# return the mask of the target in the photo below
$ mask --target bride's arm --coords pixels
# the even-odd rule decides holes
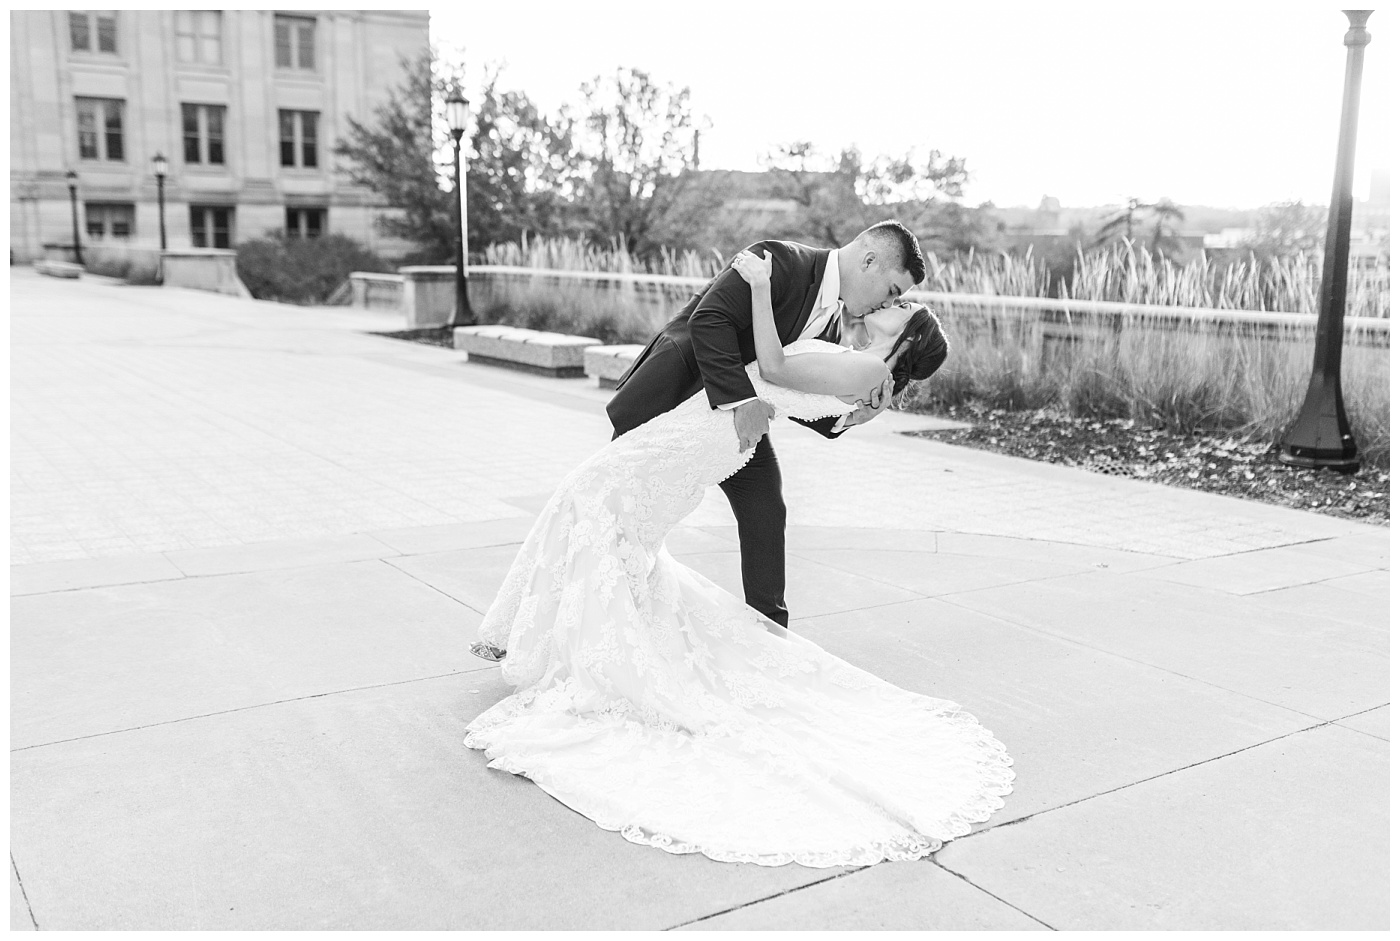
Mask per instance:
[[[852,352],[840,354],[812,353],[789,355],[784,351],[776,329],[770,286],[772,259],[766,252],[762,260],[750,252],[741,251],[732,265],[751,286],[753,331],[760,376],[769,382],[799,391],[826,394],[849,398],[868,395],[888,378],[888,370],[880,358],[871,354]]]
[[[781,385],[786,385],[782,378],[787,358],[777,332],[771,294],[772,257],[766,250],[762,259],[744,249],[735,258],[733,266],[750,286],[752,295],[752,326],[760,376],[768,381]]]

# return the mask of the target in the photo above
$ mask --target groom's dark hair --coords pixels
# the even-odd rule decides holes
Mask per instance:
[[[926,274],[926,264],[916,236],[905,226],[897,220],[890,219],[874,224],[862,232],[857,238],[868,237],[879,243],[888,250],[897,258],[900,265],[912,278],[916,286],[924,281]]]

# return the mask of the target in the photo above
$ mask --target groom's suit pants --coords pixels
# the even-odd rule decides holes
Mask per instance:
[[[719,485],[729,500],[738,524],[743,584],[746,603],[782,626],[787,626],[788,612],[785,606],[785,537],[786,509],[782,494],[781,473],[775,452],[766,434],[756,446],[754,456],[743,468]]]

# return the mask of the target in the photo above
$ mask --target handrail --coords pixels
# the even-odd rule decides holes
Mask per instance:
[[[1288,326],[1311,326],[1318,320],[1315,314],[1099,301],[1060,298],[925,291],[912,291],[907,297],[912,300],[1039,310],[1054,310],[1069,313],[1105,314],[1190,320],[1230,321]],[[654,283],[699,288],[709,283],[710,279],[684,276],[530,268],[514,266],[471,266],[468,274],[498,274],[623,283]],[[1390,332],[1390,318],[1348,316],[1345,323],[1349,329]]]
[[[1317,324],[1317,316],[1313,314],[1251,310],[1081,300],[1077,299],[914,291],[908,295],[909,299],[940,301],[952,304],[966,304],[980,306],[997,306],[1033,310],[1058,310],[1067,313],[1111,314],[1133,317],[1170,318],[1195,321],[1207,320],[1280,325],[1309,326]],[[1344,321],[1349,329],[1390,332],[1390,318],[1347,316]]]
[[[698,288],[707,285],[711,279],[684,276],[572,270],[566,269],[542,269],[513,266],[474,266],[468,267],[467,274],[487,273],[553,277],[564,279],[611,281],[626,283],[646,282]]]

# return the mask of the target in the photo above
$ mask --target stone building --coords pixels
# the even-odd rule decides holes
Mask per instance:
[[[151,159],[158,153],[168,158],[164,218],[169,248],[226,247],[275,229],[304,237],[334,231],[358,239],[381,253],[396,254],[409,247],[377,233],[374,218],[386,211],[381,199],[350,183],[333,153],[334,142],[346,132],[346,115],[366,121],[401,75],[400,59],[416,57],[429,46],[428,11],[119,10],[10,12],[11,261],[65,254],[73,239],[68,172],[76,173],[78,225],[84,250],[147,251],[159,247],[157,184]]]

